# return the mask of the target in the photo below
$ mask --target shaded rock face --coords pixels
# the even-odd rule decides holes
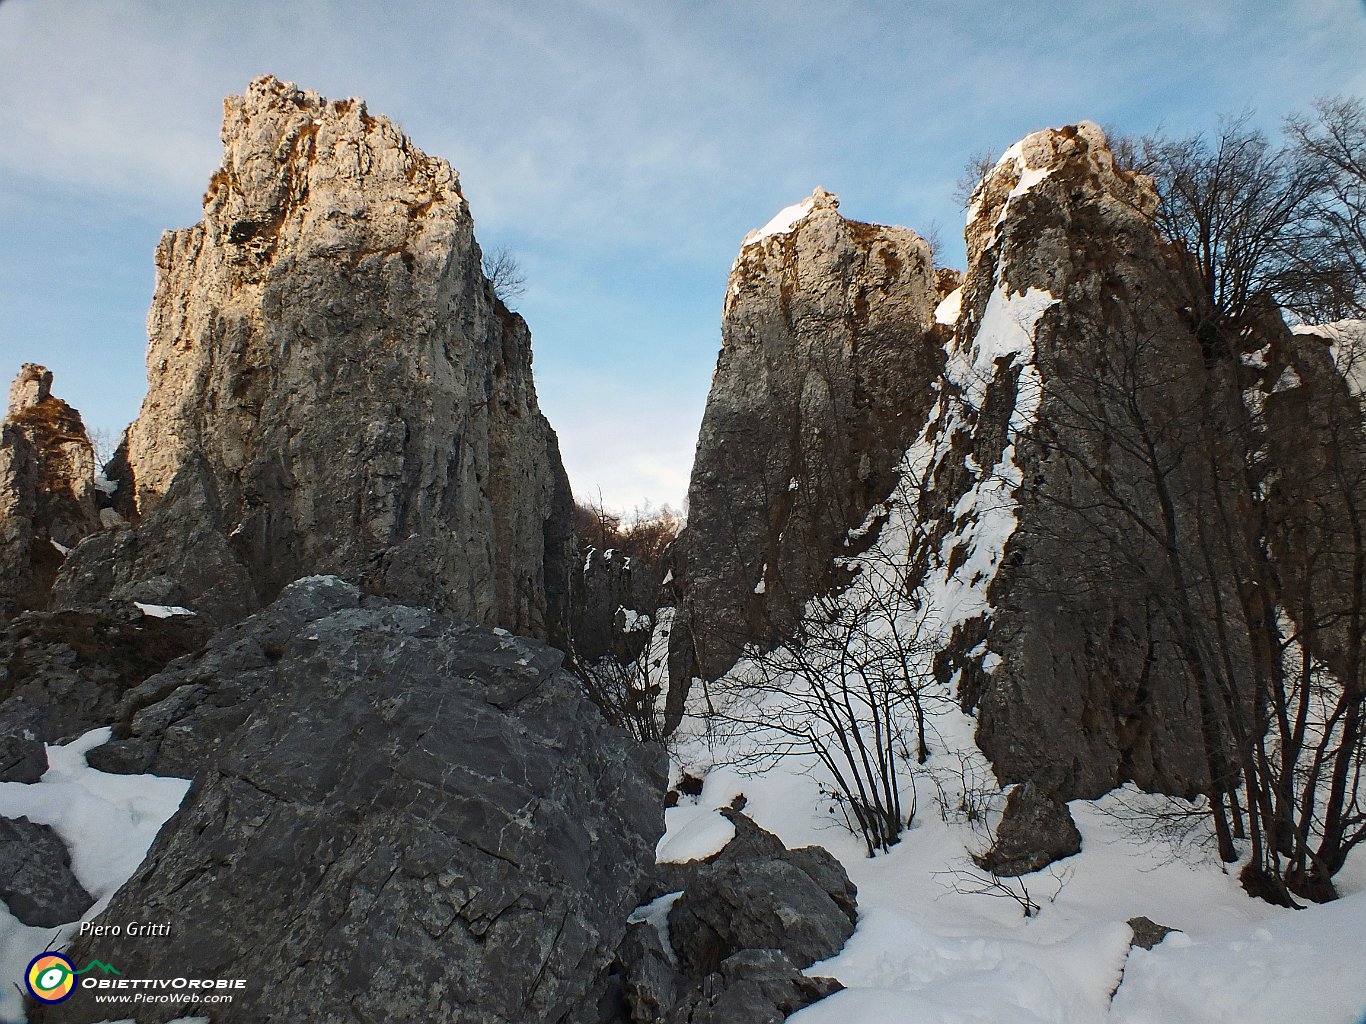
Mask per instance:
[[[1268,309],[1253,334],[1263,346],[1250,362],[1258,369],[1253,390],[1264,414],[1267,461],[1274,470],[1264,495],[1284,610],[1301,628],[1300,637],[1340,682],[1363,684],[1362,622],[1363,597],[1356,592],[1364,546],[1359,525],[1362,507],[1366,507],[1366,411],[1359,385],[1366,367],[1366,325],[1358,321],[1323,329],[1290,333],[1275,309]]]
[[[460,615],[542,638],[562,634],[572,511],[556,438],[536,405],[528,326],[499,300],[484,275],[469,209],[451,166],[418,150],[396,127],[355,100],[330,101],[267,76],[225,102],[223,163],[208,185],[201,224],[165,234],[156,254],[157,284],[149,319],[148,394],[110,471],[120,476],[121,510],[137,527],[82,549],[62,577],[60,596],[72,605],[164,576],[175,582],[179,603],[228,622],[268,601],[289,581],[320,571],[365,576],[372,590],[436,605]]]
[[[663,829],[664,754],[606,727],[559,665],[559,654],[536,643],[368,596],[335,578],[309,578],[289,586],[272,606],[221,633],[200,658],[180,663],[146,685],[150,703],[132,718],[136,739],[148,747],[155,770],[197,771],[189,796],[100,920],[193,920],[174,940],[120,937],[115,950],[93,937],[77,943],[72,956],[115,960],[126,976],[155,976],[172,968],[191,976],[246,977],[249,989],[215,1020],[462,1020],[481,1024],[578,1020],[582,1001],[610,962],[652,866],[654,844]],[[59,1006],[35,1011],[33,1020],[94,1021],[108,1014],[79,996]],[[189,1002],[140,1010],[139,1020],[164,1021],[194,1012]]]
[[[733,663],[743,642],[772,637],[790,626],[806,599],[839,583],[831,559],[846,548],[847,535],[894,486],[896,462],[924,423],[933,398],[931,384],[942,364],[941,344],[932,327],[937,296],[931,254],[925,242],[909,230],[852,222],[839,215],[837,198],[821,190],[746,241],[732,269],[723,313],[722,345],[702,425],[688,493],[689,519],[677,557],[683,598],[671,656],[676,683],[690,675],[715,678]]]
[[[17,609],[44,605],[67,550],[100,527],[95,499],[95,460],[92,444],[78,412],[50,393],[54,375],[44,367],[25,363],[10,387],[8,410],[0,429],[0,615]]]
[[[1036,133],[1008,151],[974,195],[967,232],[969,263],[937,413],[908,456],[907,473],[918,480],[918,521],[928,525],[912,557],[919,559],[949,642],[935,663],[940,679],[956,682],[962,704],[978,714],[977,740],[1003,783],[1032,781],[1043,804],[1100,794],[1129,779],[1146,788],[1189,797],[1209,787],[1212,752],[1201,732],[1195,683],[1160,599],[1167,595],[1167,549],[1199,551],[1214,466],[1242,455],[1227,450],[1202,414],[1210,372],[1175,274],[1150,220],[1157,201],[1149,181],[1118,169],[1099,128],[1086,124]],[[1237,600],[1225,583],[1236,575],[1215,552],[1201,600]],[[1152,466],[1160,465],[1168,506],[1160,502]],[[1192,614],[1215,614],[1204,602]],[[1169,532],[1153,537],[1144,524]]]
[[[127,691],[181,656],[198,651],[212,634],[212,628],[200,617],[149,618],[131,606],[88,610],[28,611],[0,630],[0,738],[0,749],[19,751],[26,746],[25,738],[48,743],[64,743],[110,723]]]
[[[592,662],[608,656],[626,663],[637,657],[649,641],[653,617],[658,606],[662,573],[660,565],[613,549],[601,550],[590,545],[576,562],[578,567],[573,576],[570,629],[576,656]]]

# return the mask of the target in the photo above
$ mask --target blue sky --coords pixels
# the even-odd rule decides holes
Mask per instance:
[[[509,246],[521,259],[530,287],[516,304],[532,326],[540,403],[558,431],[574,490],[617,507],[681,502],[716,351],[725,278],[744,233],[821,185],[840,195],[846,215],[940,233],[946,263],[962,265],[961,216],[953,185],[970,154],[1003,148],[1033,129],[1088,118],[1134,132],[1207,130],[1221,113],[1250,109],[1264,126],[1326,94],[1366,95],[1366,5],[1360,0],[1059,0],[1053,3],[838,0],[448,0],[444,2],[95,0],[6,0],[0,4],[0,373],[9,378],[26,359],[55,370],[58,390],[93,426],[116,434],[136,414],[144,389],[145,316],[153,284],[152,254],[161,230],[196,222],[206,181],[218,163],[221,98],[266,71],[332,97],[358,95],[459,171],[484,247]]]

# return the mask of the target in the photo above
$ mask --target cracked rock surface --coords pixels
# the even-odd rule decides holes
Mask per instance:
[[[162,938],[81,941],[72,956],[116,959],[127,977],[154,977],[173,969],[191,976],[247,978],[249,987],[228,1008],[206,1007],[213,1021],[460,1021],[472,1024],[578,1020],[584,999],[608,968],[652,867],[654,845],[663,828],[664,753],[608,727],[559,666],[559,654],[536,643],[369,596],[335,578],[309,578],[289,586],[276,604],[221,634],[197,659],[187,659],[144,684],[144,698],[160,697],[136,713],[124,749],[149,755],[158,771],[176,764],[196,777],[186,801],[100,920],[184,921],[170,945]],[[75,999],[36,1014],[34,1021],[95,1021],[103,1014],[92,1000]],[[190,1000],[143,1010],[139,1020],[161,1022],[198,1011]]]

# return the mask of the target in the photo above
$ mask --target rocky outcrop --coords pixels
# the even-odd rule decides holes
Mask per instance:
[[[743,861],[722,860],[699,872],[669,914],[670,936],[685,972],[703,978],[720,969],[722,962],[744,950],[771,949],[782,951],[800,969],[837,954],[855,927],[811,876],[787,860],[755,860]]]
[[[805,600],[842,582],[832,559],[849,548],[849,534],[896,483],[895,464],[924,424],[933,399],[932,383],[942,366],[941,336],[934,331],[935,275],[928,244],[907,229],[859,223],[840,216],[837,198],[821,190],[747,238],[732,269],[723,312],[722,345],[700,433],[688,494],[689,519],[677,557],[682,595],[671,655],[674,717],[682,710],[678,699],[688,676],[716,677],[732,664],[743,642],[772,637],[791,627]]]
[[[616,549],[587,546],[573,576],[570,631],[576,656],[592,663],[607,656],[627,663],[638,655],[649,642],[655,612],[659,605],[661,567],[657,562]]]
[[[50,393],[54,375],[43,366],[25,363],[10,387],[8,410],[0,429],[0,615],[6,616],[18,608],[43,606],[67,551],[100,527],[95,499],[95,459],[92,444],[78,412]]]
[[[789,957],[777,950],[764,949],[739,952],[724,960],[717,971],[689,990],[664,1019],[664,1024],[779,1024],[797,1011],[843,989],[843,985],[835,979],[805,976]]]
[[[1082,837],[1066,805],[1042,791],[1040,784],[1030,781],[1014,788],[1009,797],[992,847],[974,860],[982,867],[996,876],[1014,877],[1034,872],[1058,860],[1079,853],[1082,847]]]
[[[777,836],[759,827],[735,805],[718,811],[734,826],[734,834],[723,848],[705,859],[659,864],[649,894],[656,898],[639,912],[618,951],[608,998],[600,1015],[604,1024],[749,1024],[754,1021],[776,1022],[843,987],[834,979],[805,976],[801,970],[840,951],[857,922],[857,892],[840,863],[820,846],[788,850]]]
[[[332,101],[266,76],[225,103],[223,164],[210,181],[201,224],[165,234],[156,255],[157,283],[149,320],[148,394],[109,472],[119,477],[120,510],[136,527],[97,538],[74,553],[56,589],[64,604],[78,605],[108,594],[139,599],[153,580],[166,600],[228,622],[266,603],[294,578],[336,571],[367,580],[368,589],[542,638],[563,634],[572,510],[555,436],[536,405],[528,326],[501,302],[483,272],[468,205],[450,165],[419,150],[394,125],[356,100]]]
[[[114,958],[126,977],[154,977],[170,968],[193,977],[245,977],[250,983],[215,1020],[332,1021],[343,1011],[359,1020],[465,1020],[479,1024],[571,1020],[610,962],[641,896],[662,827],[663,752],[608,728],[559,666],[559,653],[535,643],[372,596],[334,578],[309,578],[288,586],[273,605],[220,634],[204,653],[148,681],[132,719],[132,739],[146,747],[155,770],[197,774],[185,802],[99,920],[193,921],[169,944],[160,936],[80,939],[71,954],[79,960]],[[108,1016],[92,1000],[76,998],[34,1014],[35,1021],[94,1021]],[[140,1010],[139,1020],[165,1021],[194,1012],[192,993],[184,1001]]]

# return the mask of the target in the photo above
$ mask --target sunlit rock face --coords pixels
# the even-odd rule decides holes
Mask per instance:
[[[53,374],[46,367],[25,363],[11,385],[6,415],[0,427],[0,609],[43,605],[66,551],[99,527],[95,501],[95,460],[92,444],[78,412],[51,393]]]
[[[530,336],[526,323],[499,300],[482,270],[470,212],[450,164],[421,152],[391,121],[371,115],[359,99],[334,101],[266,76],[225,102],[223,163],[209,183],[200,224],[165,234],[156,254],[157,284],[149,319],[148,394],[111,472],[119,477],[122,508],[137,532],[85,552],[64,579],[68,599],[169,578],[174,599],[220,619],[237,618],[300,576],[326,571],[364,575],[374,588],[539,637],[558,635],[563,616],[571,501],[554,434],[539,410],[532,378]]]
[[[942,365],[941,332],[934,331],[935,274],[928,244],[908,229],[860,223],[840,216],[837,198],[820,189],[747,238],[732,268],[723,312],[722,344],[703,421],[689,488],[689,522],[676,551],[682,612],[672,635],[673,678],[715,677],[731,665],[744,642],[765,639],[790,628],[805,600],[839,582],[831,559],[848,548],[848,536],[894,485],[900,454],[922,427],[933,398],[931,383]]]

